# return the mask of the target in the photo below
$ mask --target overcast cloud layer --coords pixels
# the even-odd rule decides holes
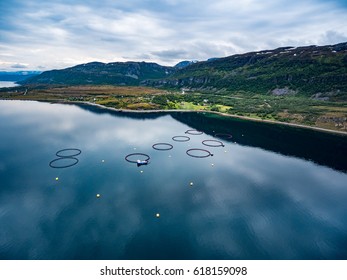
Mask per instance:
[[[182,60],[205,60],[212,57],[219,57],[256,50],[271,49],[284,46],[319,45],[334,44],[347,41],[347,0],[261,0],[216,0],[212,1],[202,0],[130,0],[126,1],[106,0],[52,0],[48,1],[30,0],[0,0],[0,70],[16,71],[21,70],[46,70],[66,67],[93,61],[109,62],[114,61],[152,61],[164,65],[173,65]]]

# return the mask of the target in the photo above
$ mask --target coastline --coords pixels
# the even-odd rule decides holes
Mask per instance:
[[[62,102],[65,103],[71,103],[69,104],[77,103],[86,104],[104,109],[118,112],[139,113],[162,113],[169,112],[167,113],[174,112],[195,112],[206,113],[217,114],[226,117],[236,118],[246,120],[272,124],[283,125],[294,127],[314,130],[316,131],[347,136],[347,132],[341,131],[337,131],[323,128],[315,127],[304,125],[278,121],[258,119],[245,116],[234,115],[230,114],[212,111],[200,110],[190,110],[174,109],[170,109],[164,110],[166,109],[154,110],[139,110],[121,109],[117,109],[94,103],[79,101],[74,102]]]
[[[249,121],[265,123],[278,125],[282,125],[294,127],[299,128],[308,129],[326,133],[339,135],[343,136],[347,136],[347,132],[328,129],[299,124],[269,120],[253,118],[245,116],[236,115],[225,113],[213,111],[201,110],[194,110],[172,109],[145,110],[118,109],[109,107],[103,105],[85,101],[70,101],[53,99],[51,100],[46,100],[24,99],[4,99],[0,98],[0,100],[14,100],[31,101],[48,102],[65,104],[86,104],[92,106],[98,107],[103,109],[117,112],[138,113],[162,113],[185,112],[194,112],[215,114],[226,117],[235,118]]]

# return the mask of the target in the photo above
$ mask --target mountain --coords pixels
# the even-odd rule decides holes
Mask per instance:
[[[151,79],[160,79],[165,78],[174,72],[174,68],[159,65],[155,63],[139,62],[115,62],[111,63],[91,62],[92,63],[83,64],[60,70],[47,71],[35,77],[30,78],[22,82],[23,85],[102,85],[139,85],[141,81]]]
[[[174,66],[174,68],[179,69],[181,69],[193,64],[199,62],[198,60],[190,60],[192,61],[184,60],[186,61],[182,61],[178,63]],[[210,58],[206,61],[213,61],[218,59],[220,58]]]
[[[165,79],[147,81],[143,84],[159,87],[163,86],[167,87],[199,89],[207,89],[211,90],[226,89],[230,91],[243,91],[257,93],[271,93],[275,95],[297,94],[310,95],[314,95],[318,98],[335,96],[339,96],[346,99],[347,93],[347,43],[324,46],[287,47],[235,55],[203,62],[199,62],[188,66],[177,71]]]
[[[3,71],[2,73],[0,70],[0,80],[3,81],[14,81],[12,82],[21,81],[40,74],[42,72],[38,71],[23,71],[7,72]]]
[[[179,69],[181,69],[193,64],[199,62],[196,60],[189,61],[185,60],[187,61],[182,61],[178,63],[174,66],[174,68]]]
[[[303,95],[319,99],[330,99],[347,100],[347,42],[338,44],[325,46],[284,47],[273,49],[234,55],[222,58],[213,58],[203,62],[183,61],[172,67],[165,67],[155,63],[137,62],[122,62],[106,63],[94,62],[75,66],[67,69],[48,71],[20,83],[24,85],[93,85],[101,84],[118,85],[139,85],[179,89],[183,88],[213,91],[224,89],[230,92],[243,92],[280,95]]]

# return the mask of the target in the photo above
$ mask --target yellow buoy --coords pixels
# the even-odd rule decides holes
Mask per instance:
[[[57,181],[60,179],[57,177],[54,179]]]
[[[159,218],[160,216],[160,214],[158,213],[156,213],[156,217]]]
[[[96,197],[99,198],[102,196],[99,194],[97,194]]]

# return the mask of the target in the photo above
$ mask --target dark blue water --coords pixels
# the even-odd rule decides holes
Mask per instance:
[[[345,160],[347,137],[332,135],[305,130],[243,121],[209,115],[187,113],[167,114],[111,113],[94,107],[15,101],[0,101],[0,259],[347,259],[347,164]],[[64,169],[51,168],[48,163],[57,158],[55,152],[65,148],[81,148],[78,164]],[[124,160],[125,155],[138,152],[151,156],[150,165],[138,167]],[[200,159],[187,156],[186,151],[190,148],[208,149],[214,156]],[[174,142],[171,138],[176,135],[185,135],[187,129],[203,130],[203,135],[189,135],[191,140],[187,142]],[[156,151],[151,146],[157,142],[166,142],[174,145],[171,151]],[[200,142],[206,139],[217,139],[224,142],[225,147],[206,147]],[[231,133],[233,138],[228,140],[212,137],[218,132]],[[70,164],[72,160],[64,159],[59,164]]]

